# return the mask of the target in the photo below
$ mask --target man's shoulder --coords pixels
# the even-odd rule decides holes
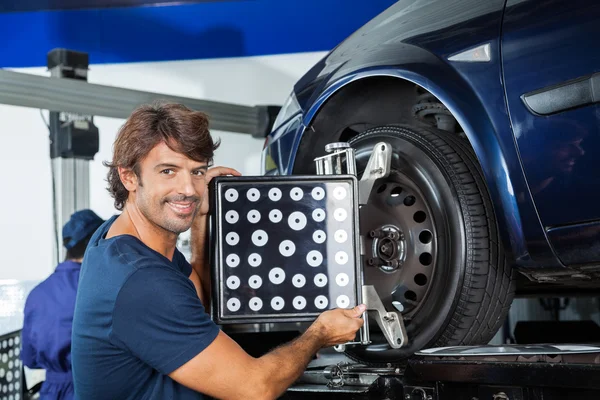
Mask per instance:
[[[117,269],[136,270],[141,268],[156,267],[168,267],[168,261],[159,254],[149,248],[136,238],[129,235],[123,235],[104,240],[89,248],[84,263],[88,265],[102,264],[106,269]]]

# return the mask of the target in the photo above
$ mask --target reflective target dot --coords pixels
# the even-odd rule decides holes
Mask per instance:
[[[230,267],[234,268],[238,266],[240,262],[240,259],[238,255],[236,254],[231,254],[227,256],[226,261],[227,265]]]
[[[253,289],[257,289],[261,287],[262,283],[262,278],[258,275],[253,275],[249,278],[248,282],[249,286]]]
[[[12,392],[14,388],[14,386],[11,382],[11,384],[9,384],[9,391]]]
[[[285,279],[285,272],[280,268],[273,268],[269,273],[269,279],[272,283],[277,284],[281,284]]]
[[[12,358],[14,353],[12,349],[10,351],[9,349],[8,355],[11,359]]]
[[[15,378],[19,378],[20,374],[20,371],[18,370],[16,371],[15,372]]]
[[[5,353],[6,354],[2,354],[2,361],[3,363],[7,363],[8,359],[8,355]]]
[[[303,197],[303,193],[302,189],[298,188],[299,187],[294,187],[290,192],[290,196],[292,200],[297,201],[301,200]]]
[[[324,231],[322,230],[318,230],[313,233],[313,240],[314,242],[319,244],[324,243],[326,239],[326,235]]]
[[[269,199],[273,201],[277,201],[281,199],[282,195],[282,193],[280,189],[276,188],[271,188],[268,193],[268,195]]]
[[[316,267],[320,266],[323,261],[323,257],[321,253],[320,252],[316,250],[312,250],[307,254],[306,259],[307,263],[312,267]]]
[[[240,279],[236,276],[231,276],[227,279],[226,283],[228,288],[232,290],[239,288],[240,284]]]
[[[318,287],[323,287],[327,285],[327,277],[325,274],[321,273],[318,274],[314,276],[314,284]]]
[[[17,348],[15,350],[15,355],[18,356],[20,355],[20,350],[21,349]]]
[[[347,212],[346,210],[342,208],[339,208],[334,211],[334,219],[339,222],[343,222],[347,217]]]
[[[14,344],[13,339],[14,338],[10,338],[8,342],[9,347],[10,346],[13,346],[13,342]]]
[[[302,288],[305,285],[306,281],[305,277],[301,274],[297,274],[293,276],[292,281],[293,285],[298,288]]]
[[[306,299],[302,296],[296,296],[293,300],[293,305],[295,309],[300,310],[304,309],[306,305]]]
[[[234,246],[238,244],[239,242],[239,236],[238,234],[234,232],[231,232],[226,235],[226,241],[230,246]]]
[[[337,264],[343,265],[347,263],[348,261],[348,255],[344,251],[340,251],[335,254],[335,260]]]
[[[276,296],[271,301],[271,306],[274,310],[278,311],[282,309],[283,309],[285,303],[282,297]]]
[[[322,200],[325,196],[325,192],[323,188],[320,187],[316,187],[312,190],[311,194],[314,200]]]
[[[7,342],[5,339],[2,343],[2,347],[5,348],[7,347]]]
[[[279,251],[283,256],[288,257],[292,256],[295,252],[296,248],[295,244],[291,241],[289,240],[285,240],[280,243],[279,247]]]
[[[231,210],[226,213],[225,218],[228,223],[233,224],[239,221],[239,215],[235,210]]]
[[[279,223],[282,219],[283,216],[282,215],[281,211],[277,209],[274,209],[269,212],[269,218],[271,222],[275,223]]]
[[[316,297],[314,301],[315,307],[319,309],[324,309],[326,308],[328,304],[328,300],[326,296],[322,295],[320,295]]]
[[[257,267],[261,264],[262,260],[261,256],[260,255],[256,253],[253,253],[249,255],[248,260],[249,265],[250,265],[253,267]]]
[[[12,371],[7,371],[6,378],[7,381],[10,382],[11,382],[13,378],[13,374]]]
[[[17,337],[15,339],[15,344],[19,345],[18,344],[20,343],[20,339],[21,338]]]
[[[349,307],[350,303],[350,300],[348,296],[344,295],[341,295],[337,297],[336,302],[337,307],[341,308],[345,308]]]
[[[347,193],[346,189],[344,187],[338,186],[333,190],[333,194],[334,198],[338,200],[342,200],[346,197]]]
[[[312,218],[317,222],[322,222],[325,218],[326,214],[324,210],[320,208],[316,208],[318,209],[313,210],[312,214]]]
[[[4,378],[5,374],[5,372],[4,368],[0,368],[0,378]]]
[[[230,202],[234,202],[238,199],[239,195],[237,191],[237,190],[230,188],[232,189],[228,189],[225,193],[225,199]]]
[[[247,215],[247,218],[250,223],[257,223],[260,221],[261,217],[260,212],[256,210],[250,210]]]
[[[13,368],[13,362],[11,359],[8,364],[8,368],[11,369]]]
[[[306,216],[303,213],[295,211],[297,212],[292,212],[288,218],[288,223],[291,229],[292,229],[296,231],[300,231],[301,230],[306,226],[307,222]]]
[[[258,311],[262,308],[263,304],[262,300],[258,297],[254,297],[250,299],[249,304],[249,308],[253,311]]]
[[[335,279],[337,285],[343,287],[349,284],[349,276],[345,273],[341,273],[337,275]]]
[[[334,234],[335,241],[339,243],[343,243],[347,240],[348,236],[346,231],[342,230],[337,230]]]
[[[247,198],[249,201],[254,202],[258,201],[260,197],[260,193],[258,189],[254,188],[250,189],[249,189],[247,193]]]
[[[232,312],[235,312],[239,310],[241,305],[240,300],[239,300],[236,298],[232,298],[227,301],[227,309]]]
[[[261,247],[265,245],[268,241],[268,237],[267,233],[263,230],[258,230],[253,233],[251,238],[254,245]]]

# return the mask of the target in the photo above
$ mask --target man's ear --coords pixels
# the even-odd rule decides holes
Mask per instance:
[[[118,167],[118,171],[120,179],[122,183],[129,192],[133,192],[137,189],[138,185],[138,177],[132,169],[122,167]]]

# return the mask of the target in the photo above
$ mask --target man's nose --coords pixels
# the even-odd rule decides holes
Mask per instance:
[[[196,191],[191,174],[181,174],[178,186],[178,190],[180,194],[182,194],[186,196],[192,196],[196,195]]]

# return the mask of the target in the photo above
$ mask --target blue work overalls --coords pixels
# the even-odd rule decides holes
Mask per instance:
[[[54,399],[67,400],[74,399],[74,394],[71,367],[71,338],[74,309],[81,264],[73,261],[66,261],[58,265],[54,273],[32,290],[27,299],[24,312],[24,323],[22,333],[22,348],[21,357],[25,365],[31,368],[46,369],[46,379],[40,391],[40,400]]]

